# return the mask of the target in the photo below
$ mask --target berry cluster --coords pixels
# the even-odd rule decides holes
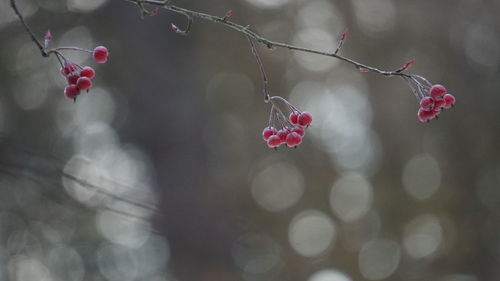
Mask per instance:
[[[61,64],[60,72],[66,79],[68,84],[65,88],[64,93],[67,98],[75,101],[79,94],[83,91],[88,91],[92,86],[92,80],[95,76],[95,72],[93,68],[89,66],[82,67],[79,65],[66,59],[58,50],[56,54]],[[106,47],[102,46],[98,46],[92,51],[88,51],[92,53],[94,60],[99,63],[106,63],[109,53]],[[86,51],[88,50],[81,50]]]
[[[268,127],[264,128],[262,135],[263,139],[267,142],[268,147],[277,149],[281,144],[285,144],[289,147],[296,147],[300,145],[305,134],[305,130],[312,122],[312,115],[307,112],[301,112],[287,101],[279,97],[271,97],[274,98],[278,98],[286,103],[291,110],[291,112],[288,118],[284,116],[283,112],[273,104],[271,111],[271,115]]]
[[[436,84],[431,87],[428,92],[428,96],[426,96],[420,100],[420,107],[418,111],[418,117],[421,122],[428,122],[433,119],[438,117],[439,114],[445,109],[451,108],[454,104],[456,99],[453,95],[448,93],[445,87],[439,84]]]
[[[408,84],[418,101],[420,105],[417,116],[421,122],[428,122],[433,119],[438,117],[439,114],[445,109],[452,108],[456,100],[454,96],[448,93],[445,87],[439,84],[431,84],[429,81],[422,77],[417,75],[408,75],[403,77]]]

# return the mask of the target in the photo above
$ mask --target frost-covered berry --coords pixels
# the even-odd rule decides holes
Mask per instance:
[[[80,91],[76,85],[67,85],[64,91],[65,95],[68,99],[74,100],[79,95]]]
[[[89,66],[84,66],[80,73],[80,76],[84,77],[88,77],[89,79],[93,79],[95,76],[95,72],[93,68]]]
[[[265,141],[267,141],[273,134],[274,136],[277,132],[275,128],[271,127],[267,127],[263,129],[262,136]]]
[[[297,147],[302,141],[303,136],[305,135],[305,131],[312,121],[312,115],[307,112],[302,112],[295,106],[282,97],[276,96],[269,96],[265,99],[271,103],[271,111],[269,115],[270,116],[268,124],[268,128],[279,128],[279,130],[274,129],[274,133],[268,133],[269,130],[264,129],[263,134],[263,138],[266,140],[268,147],[275,148],[285,143],[289,147]],[[285,107],[289,109],[286,115],[276,102],[282,102],[288,107]]]
[[[421,108],[418,111],[418,119],[422,122],[429,122],[434,116],[433,112],[430,110],[428,110]]]
[[[79,90],[85,90],[89,89],[92,85],[92,81],[87,77],[79,77],[76,84]]]
[[[276,135],[271,135],[267,141],[267,143],[268,147],[273,148],[280,146],[282,142],[281,141],[280,137]]]
[[[61,68],[60,71],[63,76],[67,76],[71,73],[75,72],[78,69],[75,63],[69,62],[67,62],[63,65],[65,66]]]
[[[290,114],[289,119],[291,123],[295,125],[298,124],[298,118],[300,114],[300,113],[295,111],[291,113]]]
[[[429,91],[429,95],[435,100],[437,99],[441,99],[444,94],[446,94],[447,90],[446,89],[443,85],[437,84],[436,84],[432,86]]]
[[[296,133],[302,137],[305,135],[305,130],[299,126],[295,126],[291,131]]]
[[[439,100],[435,100],[434,105],[434,109],[440,109],[444,107],[445,106],[445,102],[444,99],[437,99]]]
[[[299,115],[298,120],[298,124],[302,126],[309,126],[312,122],[312,115],[310,113],[306,112],[303,112]]]
[[[103,46],[97,46],[93,51],[93,57],[96,62],[100,63],[104,63],[107,61],[109,54],[109,52],[107,48]]]
[[[68,71],[68,74],[65,67],[61,67],[60,70],[61,75],[65,77],[70,73]]]
[[[300,144],[302,140],[302,137],[297,133],[293,132],[289,134],[288,134],[286,138],[286,142],[288,147],[292,147],[296,146]]]
[[[420,107],[426,109],[431,109],[434,105],[434,99],[430,97],[425,97],[420,100]]]
[[[282,143],[285,143],[287,137],[290,132],[287,128],[284,128],[280,130],[277,133],[277,135],[280,139]]]
[[[451,94],[445,94],[443,98],[444,102],[445,102],[444,107],[446,109],[447,109],[451,108],[454,104],[456,100],[454,96]]]
[[[441,107],[434,107],[431,111],[430,109],[431,119],[436,118],[437,118],[437,117],[441,112]]]
[[[72,85],[77,83],[77,81],[80,77],[79,74],[75,73],[72,73],[67,76],[67,78],[68,84]]]

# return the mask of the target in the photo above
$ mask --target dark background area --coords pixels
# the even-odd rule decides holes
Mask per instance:
[[[267,125],[270,107],[262,101],[260,74],[245,36],[221,25],[195,19],[191,34],[183,37],[171,31],[171,22],[183,29],[186,18],[161,9],[159,15],[142,19],[136,5],[117,0],[17,1],[29,25],[41,39],[49,27],[54,37],[51,46],[75,46],[90,49],[103,44],[111,50],[107,64],[96,64],[88,54],[68,51],[63,54],[77,63],[94,67],[97,73],[93,88],[74,103],[63,96],[65,84],[55,57],[43,58],[5,0],[0,5],[0,280],[152,280],[293,280],[326,281],[374,280],[483,281],[500,279],[500,108],[500,40],[499,1],[292,0],[174,1],[178,6],[220,16],[233,9],[232,21],[245,25],[269,39],[327,51],[333,50],[344,27],[351,32],[341,52],[345,56],[382,69],[393,70],[415,57],[417,62],[409,71],[446,86],[457,98],[457,105],[426,125],[417,121],[418,104],[403,79],[358,71],[352,66],[330,58],[258,46],[274,95],[281,95],[301,109],[312,113],[314,120],[299,148],[268,149],[260,134]]]

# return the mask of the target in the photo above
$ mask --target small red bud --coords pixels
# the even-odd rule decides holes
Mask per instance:
[[[233,10],[228,10],[225,15],[224,17],[225,21],[227,19],[233,15]]]
[[[346,39],[349,34],[349,29],[347,28],[345,28],[341,36],[341,39],[340,40],[342,41]]]
[[[408,63],[407,61],[405,65],[398,70],[400,72],[404,71],[411,67],[412,67],[416,60],[414,59],[409,60]]]
[[[181,32],[181,31],[176,25],[172,23],[171,26],[172,30],[177,33]]]

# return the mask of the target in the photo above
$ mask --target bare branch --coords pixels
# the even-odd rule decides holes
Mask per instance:
[[[36,44],[40,51],[42,56],[44,57],[48,57],[49,55],[45,50],[44,46],[42,45],[28,25],[26,23],[23,17],[19,11],[17,7],[16,2],[15,0],[11,0],[10,3],[12,8],[16,14],[26,30],[30,36],[33,42]]]
[[[278,42],[267,39],[252,31],[248,27],[229,21],[227,14],[222,17],[212,15],[194,11],[173,5],[170,0],[120,0],[137,5],[142,11],[145,10],[144,5],[145,4],[162,8],[187,17],[188,22],[185,30],[182,30],[173,25],[172,26],[177,33],[186,35],[190,31],[194,18],[200,19],[220,24],[237,31],[258,42],[264,45],[268,48],[273,48],[277,47],[297,51],[321,55],[338,59],[348,63],[365,72],[370,71],[385,76],[393,76],[408,77],[409,75],[400,71],[387,71],[363,64],[349,58],[337,54],[339,47],[333,52],[326,52],[314,49],[297,46],[286,43]],[[24,19],[17,8],[15,0],[10,0],[12,8],[29,34],[32,40],[40,50],[43,57],[48,57],[51,53],[46,51],[42,44],[38,40],[35,35],[26,23]],[[343,40],[346,36],[343,34]]]
[[[221,17],[203,13],[190,10],[170,4],[170,1],[148,0],[120,0],[136,4],[140,2],[155,6],[180,14],[220,24],[244,34],[269,48],[277,47],[297,51],[321,55],[338,59],[346,62],[365,72],[373,72],[385,76],[395,76],[406,77],[410,75],[402,72],[392,71],[387,71],[363,64],[349,58],[340,55],[335,52],[326,52],[309,48],[302,47],[286,43],[278,42],[267,39],[252,31],[246,26],[241,25],[228,20],[228,16]]]

